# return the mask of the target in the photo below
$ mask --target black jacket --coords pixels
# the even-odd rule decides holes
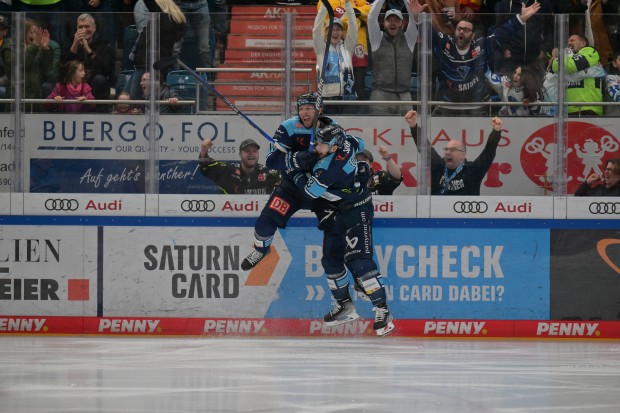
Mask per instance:
[[[607,188],[604,184],[600,184],[593,187],[585,181],[579,186],[574,195],[575,196],[586,196],[599,197],[616,196],[620,196],[620,182],[616,183],[613,187]]]
[[[489,135],[486,145],[481,154],[473,161],[469,161],[465,160],[462,168],[446,185],[446,190],[442,192],[442,189],[445,173],[451,176],[454,171],[447,170],[444,159],[439,155],[435,149],[431,146],[431,195],[480,195],[480,187],[483,179],[492,164],[496,154],[496,150],[501,138],[501,132],[493,130]],[[418,128],[411,128],[411,132],[415,143],[419,152],[418,137]]]

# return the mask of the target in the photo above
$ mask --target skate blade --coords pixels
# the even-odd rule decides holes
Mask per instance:
[[[389,334],[394,330],[395,326],[393,322],[393,320],[391,320],[386,326],[377,330],[375,330],[376,334],[381,337],[385,336]]]
[[[324,321],[325,326],[334,326],[346,323],[357,320],[359,316],[356,311],[347,316],[347,318],[339,320],[332,321],[330,322]]]

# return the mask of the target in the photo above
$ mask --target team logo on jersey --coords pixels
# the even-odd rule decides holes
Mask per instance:
[[[565,148],[558,148],[555,138],[555,124],[551,124],[536,131],[525,141],[521,149],[520,158],[522,167],[529,179],[537,185],[548,190],[553,190],[554,177],[557,173],[554,168],[557,151],[561,150],[565,152],[567,159],[567,192],[572,195],[579,186],[593,173],[600,175],[603,173],[606,163],[606,159],[620,157],[620,139],[605,129],[587,122],[573,121],[567,121],[564,126],[568,136]]]
[[[269,208],[284,216],[286,215],[290,207],[290,204],[286,201],[280,197],[274,196],[272,200],[269,205]]]

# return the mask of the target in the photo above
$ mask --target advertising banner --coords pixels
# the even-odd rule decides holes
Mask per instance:
[[[202,140],[211,139],[214,143],[210,156],[220,161],[239,161],[239,143],[246,138],[254,138],[261,145],[259,161],[263,163],[270,145],[245,121],[237,115],[190,116],[162,115],[156,128],[156,142],[152,146],[148,136],[148,117],[137,115],[102,116],[82,114],[78,117],[60,114],[26,114],[26,176],[31,178],[27,189],[38,188],[39,159],[57,159],[66,161],[52,163],[55,173],[69,179],[75,190],[57,192],[81,192],[87,177],[97,176],[103,167],[102,176],[134,170],[137,174],[136,167],[150,157],[157,157],[159,168],[157,172],[163,193],[205,193],[213,184],[196,172],[196,162]],[[481,185],[481,194],[487,195],[538,196],[553,193],[554,182],[561,178],[554,166],[555,155],[558,149],[554,141],[555,126],[552,118],[528,118],[527,122],[516,118],[506,118],[495,160]],[[386,169],[385,163],[378,155],[378,146],[386,146],[401,169],[404,179],[395,194],[416,194],[419,156],[408,126],[402,117],[361,117],[343,116],[336,119],[349,133],[363,138],[368,148],[375,156],[374,169]],[[568,133],[567,153],[568,171],[566,179],[570,195],[590,173],[600,173],[604,168],[604,159],[620,156],[620,138],[616,135],[612,117],[582,121],[568,121],[565,126]],[[441,157],[446,143],[451,140],[461,140],[467,148],[467,160],[473,160],[482,152],[491,129],[490,118],[461,118],[458,122],[441,118],[430,118],[427,137]],[[282,120],[279,116],[252,116],[252,120],[271,135]],[[90,188],[93,192],[140,190],[115,183],[116,186]],[[82,164],[65,162],[69,159],[88,161]],[[93,160],[108,160],[100,164]],[[115,161],[115,167],[110,166],[109,161]]]
[[[432,196],[430,199],[430,216],[434,218],[499,218],[552,219],[554,216],[554,197],[516,196]]]
[[[98,244],[96,227],[30,226],[1,226],[0,231],[0,315],[75,316],[95,316],[97,312],[97,250]]]
[[[240,269],[241,260],[251,251],[252,228],[215,227],[211,228],[152,228],[107,227],[104,232],[104,289],[103,312],[104,316],[131,316],[242,317],[264,317],[270,305],[279,298],[282,279],[287,275],[292,258],[286,245],[278,234],[272,245],[273,250],[259,272],[245,272]]]
[[[551,230],[551,318],[558,320],[620,320],[620,230],[598,230],[576,229],[574,230]]]
[[[373,335],[371,304],[352,296],[361,318],[351,323],[330,327],[322,323],[322,316],[331,308],[331,296],[320,264],[322,235],[315,228],[293,227],[277,232],[271,253],[259,266],[248,272],[240,271],[240,262],[250,250],[251,228],[231,226],[187,227],[155,227],[9,226],[0,226],[0,334],[21,333],[46,334],[286,336],[348,336]],[[395,227],[375,229],[375,259],[385,280],[389,306],[397,321],[396,336],[578,338],[600,339],[620,338],[618,318],[620,232],[608,230],[565,230],[499,229],[416,229]]]
[[[317,318],[330,310],[331,297],[320,262],[322,235],[317,229],[291,228],[278,232],[270,254],[261,265],[247,273],[240,270],[240,262],[250,251],[251,228],[141,228],[107,227],[104,232],[105,291],[103,306],[105,316],[153,316],[295,318]],[[376,260],[385,279],[390,306],[400,318],[547,319],[549,314],[548,249],[548,230],[491,230],[475,233],[468,230],[412,230],[399,228],[378,228],[374,231]],[[372,318],[370,303],[358,301],[360,315]]]
[[[9,114],[0,113],[0,193],[10,192],[11,188],[11,180],[15,165],[13,161],[13,153],[15,146],[15,132],[11,125],[12,125],[12,116]]]
[[[572,219],[610,219],[615,220],[620,219],[620,200],[616,197],[571,197],[567,199],[567,218]]]

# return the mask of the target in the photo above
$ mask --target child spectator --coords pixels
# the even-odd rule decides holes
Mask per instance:
[[[85,75],[84,65],[81,61],[71,60],[63,67],[64,71],[64,75],[59,83],[58,82],[50,94],[46,99],[52,99],[58,102],[65,100],[78,100],[76,101],[94,100],[91,87],[84,81]],[[79,103],[68,103],[66,104],[48,104],[45,106],[53,111],[72,113],[87,112],[92,110],[92,106]]]

